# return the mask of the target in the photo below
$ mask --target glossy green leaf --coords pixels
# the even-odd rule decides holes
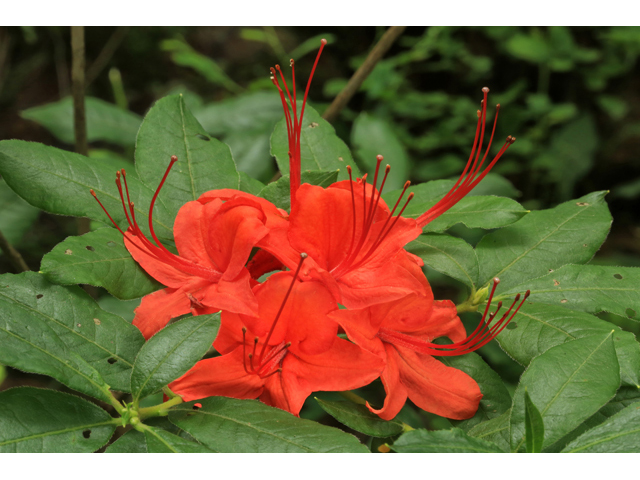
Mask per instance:
[[[544,439],[544,424],[540,413],[532,401],[529,395],[526,386],[525,389],[524,397],[525,409],[525,429],[526,449],[527,453],[540,453],[542,450],[542,446]]]
[[[588,431],[569,444],[563,451],[571,453],[640,453],[640,403],[635,402],[622,410],[600,425]]]
[[[105,453],[149,453],[145,435],[141,432],[133,429],[127,432],[106,448]]]
[[[503,452],[508,452],[510,448],[509,428],[510,424],[510,411],[507,411],[498,417],[485,421],[476,425],[467,432],[468,435],[496,444]]]
[[[103,141],[126,147],[133,146],[142,120],[140,116],[132,112],[122,109],[115,105],[96,98],[87,96],[85,100],[85,105],[87,128],[87,138],[88,142]],[[43,126],[61,141],[71,145],[75,143],[73,107],[73,100],[70,96],[59,101],[21,111],[21,117],[34,121]]]
[[[476,255],[473,247],[463,240],[448,235],[440,234],[423,234],[406,246],[407,250],[423,259],[426,267],[431,268],[452,278],[459,280],[469,287],[473,287],[478,274],[478,265]]]
[[[3,347],[0,351],[0,362],[23,370],[52,376],[70,387],[91,395],[98,395],[95,391],[103,388],[103,383],[95,371],[115,390],[129,391],[131,371],[135,357],[144,340],[138,329],[120,317],[104,311],[80,287],[64,287],[50,284],[41,274],[29,272],[18,275],[7,274],[0,276],[0,308],[3,312],[0,333]],[[76,383],[70,384],[73,379],[82,380],[81,386],[89,383],[94,390],[81,389]]]
[[[95,451],[106,444],[116,428],[113,418],[104,410],[92,403],[73,395],[60,392],[29,387],[18,387],[0,393],[0,453],[87,453]]]
[[[477,412],[472,418],[458,422],[454,421],[452,423],[457,427],[467,431],[474,426],[486,420],[498,417],[510,408],[511,404],[511,397],[502,380],[498,374],[491,368],[487,364],[478,354],[472,352],[465,355],[448,357],[444,356],[438,358],[441,362],[448,366],[462,371],[474,379],[478,384],[483,395]]]
[[[265,186],[259,194],[259,196],[268,200],[278,207],[286,210],[290,210],[290,178],[288,174]],[[330,172],[326,171],[307,171],[301,173],[301,184],[307,183],[313,185],[318,185],[326,188],[330,185],[336,182],[339,172],[337,171]]]
[[[39,210],[30,205],[11,190],[4,180],[0,179],[0,211],[2,214],[0,217],[0,230],[9,243],[17,245],[38,217]]]
[[[403,426],[400,422],[383,420],[378,416],[370,412],[366,405],[361,405],[346,401],[329,401],[316,398],[316,400],[322,409],[341,423],[354,430],[373,437],[388,437],[396,435],[403,431]]]
[[[613,340],[620,367],[621,380],[623,385],[635,386],[640,385],[640,345],[631,332],[623,332],[620,328],[586,313],[575,311],[559,306],[540,304],[525,302],[507,328],[498,335],[497,340],[504,351],[520,364],[527,366],[532,360],[552,347],[577,338],[582,338],[593,335],[605,334],[614,329]]]
[[[423,228],[425,232],[442,232],[456,224],[461,223],[470,228],[477,228],[490,229],[497,228],[514,223],[527,214],[527,210],[514,200],[505,197],[489,196],[466,196],[455,205]],[[450,180],[437,180],[428,182],[409,188],[403,199],[407,198],[407,193],[414,192],[414,197],[409,203],[403,214],[404,217],[417,218],[433,206],[454,186],[455,182]],[[390,205],[394,205],[401,193],[401,189],[383,194],[383,199]]]
[[[65,215],[87,217],[107,224],[111,223],[102,209],[90,194],[90,189],[94,190],[115,221],[122,227],[128,226],[118,191],[114,183],[116,170],[120,168],[120,164],[115,165],[107,160],[93,161],[81,155],[36,143],[17,140],[2,140],[0,144],[0,173],[11,188],[32,205],[48,212]],[[132,176],[128,180],[131,199],[135,206],[136,218],[143,231],[147,232],[148,218],[148,210],[155,188],[151,190]],[[165,205],[161,194],[154,209],[154,227],[159,238],[173,240],[172,226],[173,217]]]
[[[480,271],[478,285],[488,285],[495,276],[501,279],[497,292],[502,292],[518,284],[543,275],[568,263],[582,264],[590,260],[606,238],[611,225],[611,216],[604,200],[605,192],[595,192],[578,199],[569,201],[549,210],[531,212],[515,224],[486,235],[476,247]]]
[[[220,324],[220,318],[219,314],[188,317],[168,326],[161,330],[145,343],[136,358],[131,377],[131,390],[136,400],[153,393],[185,373],[208,351],[216,337]]]
[[[132,257],[124,245],[122,235],[115,228],[102,228],[81,236],[68,237],[42,258],[41,271],[51,282],[64,285],[79,284],[86,284],[103,287],[110,293],[117,298],[125,300],[138,298],[163,287],[145,272]]]
[[[401,453],[500,453],[501,451],[496,445],[487,441],[472,437],[464,433],[461,429],[455,429],[448,430],[429,431],[425,429],[420,429],[407,432],[398,438],[391,447],[395,451]]]
[[[640,401],[640,388],[634,387],[621,387],[618,391],[613,399],[603,407],[600,409],[599,413],[608,418],[612,416],[633,403]]]
[[[595,335],[570,341],[551,348],[541,355],[535,358],[520,379],[520,383],[514,395],[510,421],[511,451],[519,451],[525,446],[525,414],[524,391],[527,387],[532,401],[540,412],[545,427],[543,448],[549,446],[577,427],[585,420],[595,413],[613,397],[620,384],[619,367],[613,344],[613,331],[603,335]]]
[[[521,284],[503,293],[500,297],[505,297],[522,291],[531,290],[530,301],[543,303],[560,305],[566,308],[593,313],[605,311],[636,320],[640,320],[640,269],[629,267],[613,267],[590,265],[566,265],[544,276]]]
[[[250,453],[279,452],[283,453],[294,452],[368,452],[368,449],[353,436],[334,428],[321,425],[315,422],[296,417],[282,410],[268,406],[256,400],[240,400],[222,397],[210,397],[205,399],[178,405],[170,410],[169,420],[184,430],[210,449],[221,452],[239,452]],[[202,407],[194,410],[194,403],[200,403]]]
[[[178,156],[178,161],[173,167],[165,182],[160,195],[171,207],[173,217],[186,202],[196,200],[204,193],[211,190],[227,188],[237,189],[239,185],[238,173],[228,146],[214,138],[210,137],[187,108],[181,94],[161,98],[146,115],[138,134],[136,145],[136,170],[141,180],[149,187],[155,190],[163,177],[173,155]],[[174,217],[166,218],[159,215],[159,219],[165,219],[168,223]]]
[[[212,450],[198,443],[183,438],[161,429],[148,426],[144,428],[144,435],[146,442],[148,453],[212,453]]]
[[[401,188],[409,177],[409,159],[405,149],[397,135],[390,124],[382,118],[373,116],[363,112],[355,119],[351,133],[351,144],[353,145],[355,154],[359,160],[361,165],[365,166],[364,170],[369,173],[371,180],[376,166],[376,155],[383,155],[384,159],[381,165],[381,175],[384,174],[384,168],[388,163],[391,168],[385,184],[385,189],[390,190]]]
[[[359,177],[360,173],[352,158],[349,148],[335,133],[335,129],[310,106],[306,105],[302,124],[301,137],[301,171],[318,171],[316,170],[329,171],[340,170],[338,180],[348,179],[346,165],[351,165],[353,172],[353,178]],[[271,138],[271,153],[276,159],[279,168],[283,175],[289,175],[289,163],[287,133],[286,123],[284,118],[276,125]]]

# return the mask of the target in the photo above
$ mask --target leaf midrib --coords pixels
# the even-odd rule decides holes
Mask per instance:
[[[21,437],[17,439],[11,439],[7,441],[0,442],[0,446],[27,441],[33,439],[62,434],[65,433],[108,425],[114,425],[113,419],[100,423],[92,424],[76,427],[72,427],[65,429],[31,435],[26,437]]]

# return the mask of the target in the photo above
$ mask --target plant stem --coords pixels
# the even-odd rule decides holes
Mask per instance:
[[[376,65],[406,28],[403,26],[391,26],[383,35],[371,51],[363,63],[353,75],[343,90],[339,93],[331,104],[323,114],[323,118],[330,122],[334,121],[338,116],[342,110],[357,91]]]
[[[14,267],[18,272],[22,272],[29,271],[30,269],[19,252],[13,247],[0,231],[0,248],[7,256],[9,260]]]
[[[85,87],[91,84],[98,76],[108,63],[126,36],[131,26],[119,26],[110,37],[96,59],[94,61],[89,67],[86,72],[86,82]]]
[[[146,418],[160,416],[166,416],[168,413],[168,409],[183,402],[182,397],[176,396],[168,401],[156,406],[139,409],[138,413],[141,420],[143,420]]]

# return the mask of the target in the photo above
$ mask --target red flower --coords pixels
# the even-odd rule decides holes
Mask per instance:
[[[465,373],[436,361],[433,356],[454,356],[472,352],[489,342],[509,323],[527,297],[528,293],[512,314],[513,308],[521,296],[517,296],[514,303],[498,322],[489,327],[501,307],[501,302],[497,310],[485,321],[497,281],[496,279],[481,322],[472,335],[467,336],[464,327],[457,315],[455,305],[449,300],[433,302],[433,296],[413,294],[395,302],[359,310],[340,310],[329,315],[342,326],[352,341],[385,360],[386,365],[381,377],[387,395],[383,407],[378,410],[367,404],[368,408],[385,420],[390,420],[396,416],[408,398],[422,409],[445,417],[459,420],[472,417],[477,410],[482,395],[476,382]],[[456,342],[447,346],[431,343],[433,339],[445,336]]]
[[[259,315],[255,317],[223,311],[220,332],[213,346],[223,355],[201,361],[182,377],[171,384],[169,388],[187,401],[217,395],[239,398],[260,398],[264,403],[298,414],[306,398],[314,391],[340,391],[361,387],[376,379],[383,367],[383,360],[351,343],[337,337],[338,325],[326,316],[338,308],[329,291],[316,282],[299,282],[291,272],[275,273],[253,289],[259,304]]]
[[[151,202],[149,213],[149,228],[155,244],[144,235],[136,221],[133,206],[129,199],[125,170],[118,173],[116,182],[130,227],[124,232],[113,222],[123,235],[126,247],[137,262],[152,276],[167,287],[144,297],[140,305],[135,311],[134,323],[147,339],[163,327],[173,318],[190,312],[194,314],[213,313],[223,309],[238,313],[253,314],[257,312],[258,305],[251,290],[250,275],[245,265],[254,246],[270,234],[269,225],[283,220],[284,213],[265,200],[233,190],[221,190],[214,194],[204,194],[199,200],[186,203],[179,211],[174,224],[174,237],[179,256],[171,252],[158,240],[153,229],[152,214],[155,201],[172,166],[178,158],[174,156]],[[124,181],[127,203],[122,188],[121,177]]]

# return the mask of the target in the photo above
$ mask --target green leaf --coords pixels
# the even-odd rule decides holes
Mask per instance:
[[[531,289],[530,301],[544,303],[560,305],[566,308],[593,313],[605,311],[636,320],[640,319],[640,269],[629,267],[614,267],[590,265],[566,265],[542,277],[521,284],[500,295],[501,298]]]
[[[383,420],[375,414],[371,413],[365,405],[359,405],[352,402],[342,401],[328,401],[315,398],[322,409],[341,423],[354,430],[373,437],[388,437],[396,435],[403,431],[403,425],[399,422]]]
[[[288,174],[265,186],[259,194],[259,196],[268,200],[278,207],[286,210],[290,210],[290,178]],[[325,188],[336,182],[339,172],[337,171],[330,172],[324,171],[307,171],[301,173],[301,184],[308,183],[308,184],[321,186]]]
[[[636,402],[628,406],[613,416],[608,420],[602,424],[588,431],[569,444],[563,451],[570,453],[632,453],[636,453],[640,452],[640,403]]]
[[[106,160],[94,161],[81,155],[36,143],[17,140],[2,140],[0,144],[0,173],[11,188],[32,205],[51,213],[84,217],[110,224],[109,220],[100,206],[91,196],[90,189],[94,190],[115,221],[122,227],[128,226],[118,191],[114,184],[115,172],[120,166]],[[148,222],[148,210],[154,191],[145,186],[133,176],[127,176],[131,199],[135,206],[136,217],[141,228],[146,233]],[[173,216],[164,204],[163,195],[159,196],[154,209],[154,227],[159,238],[173,240],[172,230]]]
[[[149,453],[147,442],[145,436],[142,432],[135,430],[130,430],[123,435],[105,449],[105,453]]]
[[[187,108],[181,94],[161,98],[146,115],[138,134],[136,145],[136,170],[143,183],[155,191],[163,177],[173,155],[178,156],[178,161],[173,167],[163,187],[161,197],[171,205],[172,219],[186,202],[196,200],[204,193],[211,190],[227,188],[237,189],[239,185],[238,173],[228,146],[214,138],[210,137]]]
[[[108,442],[116,427],[114,420],[106,411],[91,403],[76,396],[60,392],[29,387],[17,387],[0,393],[0,453],[87,453],[95,451]]]
[[[336,135],[333,127],[325,120],[310,105],[306,105],[302,124],[301,137],[301,170],[317,171],[315,170],[330,171],[340,170],[338,180],[348,179],[346,165],[352,166],[354,178],[360,176],[359,170],[353,161],[351,154],[346,144]],[[279,168],[283,175],[289,175],[289,161],[286,123],[284,118],[276,125],[271,138],[271,153],[276,159]]]
[[[543,448],[549,446],[577,427],[585,420],[595,413],[613,397],[620,384],[619,369],[613,344],[613,330],[605,335],[595,335],[570,341],[551,348],[541,355],[535,358],[522,376],[514,396],[510,421],[511,451],[519,452],[525,443],[525,415],[524,390],[528,387],[532,400],[539,410],[545,426]]]
[[[9,243],[16,245],[21,241],[24,235],[30,228],[37,218],[39,214],[39,210],[31,206],[10,189],[4,180],[0,179],[0,211],[2,214],[0,217],[0,230]]]
[[[80,287],[64,287],[49,284],[43,276],[31,271],[18,275],[7,274],[0,276],[0,309],[3,313],[0,330],[3,347],[0,351],[0,362],[23,370],[52,376],[71,387],[92,395],[98,395],[94,390],[102,390],[105,380],[114,390],[129,391],[131,371],[135,357],[144,340],[138,329],[119,317],[102,310]],[[92,390],[81,389],[74,379],[82,380],[82,385],[92,386]],[[104,381],[90,373],[98,371]],[[76,357],[84,362],[73,361]],[[85,361],[85,368],[81,368]]]
[[[185,318],[161,330],[145,343],[136,358],[131,377],[131,390],[134,396],[134,401],[153,393],[182,375],[194,365],[208,351],[216,337],[220,324],[220,314],[212,314]]]
[[[502,380],[498,374],[486,364],[484,360],[477,354],[473,352],[462,356],[440,357],[437,359],[448,366],[460,370],[472,377],[478,384],[483,395],[477,413],[470,419],[457,422],[453,422],[455,426],[465,431],[486,420],[498,417],[510,408],[511,404],[511,397]]]
[[[159,428],[145,426],[144,431],[144,435],[146,442],[148,453],[212,453],[212,450],[196,442],[188,440]]]
[[[355,119],[351,133],[351,141],[356,155],[364,169],[372,175],[375,171],[377,155],[384,155],[384,160],[381,166],[380,176],[384,174],[384,168],[387,163],[391,168],[384,187],[389,190],[401,188],[409,177],[409,159],[405,149],[389,122],[380,118],[372,116],[364,111]]]
[[[247,174],[243,172],[239,172],[239,176],[240,180],[239,190],[252,194],[257,196],[262,190],[265,186],[263,183],[255,179]]]
[[[210,397],[198,401],[203,407],[194,410],[194,402],[181,404],[171,409],[169,415],[170,421],[187,432],[204,445],[213,450],[226,453],[235,452],[251,453],[276,452],[286,453],[291,452],[368,452],[367,448],[351,435],[334,428],[321,425],[312,421],[301,419],[279,409],[267,406],[257,400],[243,400],[221,397]]]
[[[542,446],[544,438],[544,424],[540,413],[533,403],[529,395],[526,386],[525,389],[524,397],[525,407],[525,427],[526,449],[526,453],[540,453],[542,450]]]
[[[640,401],[640,388],[636,387],[621,387],[616,394],[616,396],[606,405],[600,409],[599,413],[608,418],[612,416],[633,403]]]
[[[461,223],[470,228],[494,229],[515,223],[529,212],[517,202],[509,198],[493,196],[467,196],[462,199],[454,206],[427,225],[423,229],[428,232],[442,232],[456,224]]]
[[[512,358],[526,367],[532,360],[552,347],[578,338],[607,333],[614,329],[613,339],[620,367],[621,380],[623,385],[634,386],[640,385],[640,345],[631,332],[623,332],[620,328],[586,313],[574,311],[558,306],[525,302],[507,328],[498,335],[497,340],[504,351]]]
[[[423,259],[426,266],[455,279],[460,281],[470,287],[474,287],[474,282],[478,275],[478,265],[476,255],[473,247],[463,240],[448,235],[440,234],[423,234],[406,246],[407,250]]]
[[[441,232],[458,223],[462,223],[470,228],[494,229],[514,223],[529,212],[517,202],[507,197],[470,195],[463,198],[455,205],[423,228],[425,232]],[[414,196],[402,215],[408,218],[417,218],[433,206],[454,186],[455,182],[450,180],[437,180],[410,187],[403,198],[405,202],[409,193],[414,192]],[[401,193],[401,189],[383,194],[383,198],[388,205],[394,205]]]
[[[469,436],[459,429],[454,428],[450,430],[429,431],[425,429],[420,429],[407,432],[398,438],[391,447],[395,451],[401,453],[500,453],[501,451],[495,444],[476,438]]]
[[[51,282],[64,285],[79,284],[86,284],[103,287],[116,298],[127,300],[141,297],[163,287],[145,272],[135,261],[124,245],[122,235],[114,228],[102,228],[81,236],[69,237],[58,245],[49,253],[44,256],[41,265],[41,271]]]
[[[569,263],[585,263],[591,259],[605,239],[611,226],[611,217],[604,199],[605,192],[595,192],[576,200],[572,200],[549,210],[531,212],[515,224],[486,235],[476,247],[480,271],[478,285],[488,285],[494,277],[499,277],[501,281],[497,291],[502,291],[533,278],[538,277]]]
[[[494,443],[504,452],[508,452],[510,448],[509,430],[510,422],[510,410],[497,417],[486,421],[476,425],[467,432],[468,435]]]
[[[93,97],[85,97],[85,105],[87,129],[87,138],[88,142],[103,141],[129,148],[135,144],[136,135],[142,121],[141,117],[134,113],[120,108],[115,105]],[[70,96],[59,101],[21,111],[21,116],[26,119],[32,120],[43,126],[62,142],[73,145],[75,141],[73,106],[73,100]]]

